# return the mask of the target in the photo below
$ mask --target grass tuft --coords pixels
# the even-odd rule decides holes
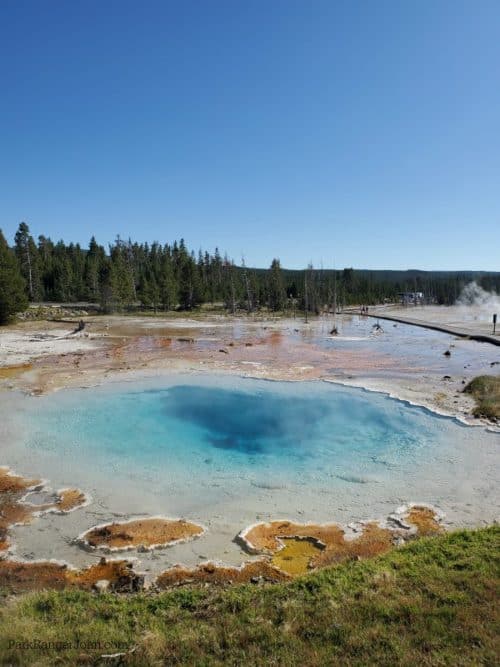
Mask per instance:
[[[12,665],[103,664],[101,654],[126,651],[120,665],[271,665],[282,666],[309,665],[496,665],[500,649],[500,613],[498,604],[500,572],[500,528],[495,526],[475,531],[460,531],[417,541],[371,560],[353,561],[311,573],[286,584],[234,586],[226,589],[187,587],[159,594],[99,595],[77,590],[39,592],[6,598],[0,608],[0,663]]]
[[[469,393],[475,398],[477,404],[473,412],[474,417],[483,417],[494,421],[500,419],[500,376],[483,375],[475,378],[464,387],[464,392]]]

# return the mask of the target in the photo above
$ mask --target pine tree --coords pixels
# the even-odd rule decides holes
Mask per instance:
[[[124,252],[122,246],[118,244],[111,249],[111,262],[109,280],[109,286],[111,290],[111,301],[115,307],[119,308],[130,305],[135,299],[135,291],[134,280],[130,265],[127,257],[128,249]]]
[[[53,261],[53,274],[54,296],[55,300],[60,302],[71,301],[74,299],[73,288],[73,269],[74,267],[68,254],[67,249],[62,239],[54,246]]]
[[[196,261],[186,253],[183,257],[180,267],[179,280],[179,300],[181,308],[189,310],[198,305],[201,301],[200,294],[200,284]]]
[[[6,324],[19,312],[27,308],[28,304],[25,288],[25,283],[19,268],[18,262],[15,255],[9,247],[5,238],[0,229],[0,324]]]
[[[41,288],[40,273],[38,263],[38,255],[37,248],[32,236],[30,235],[28,226],[25,222],[21,222],[15,236],[15,251],[20,263],[22,274],[25,279],[28,290],[28,296],[31,301],[38,300],[41,295]]]
[[[239,298],[239,285],[237,280],[236,269],[233,261],[229,259],[227,255],[225,255],[222,270],[222,281],[225,305],[230,310],[232,314],[235,314],[238,306]]]
[[[100,278],[105,262],[105,252],[103,247],[98,245],[94,236],[90,240],[88,251],[85,258],[84,279],[85,298],[95,302],[99,300],[100,288]]]
[[[286,302],[286,297],[280,263],[279,259],[273,259],[270,269],[269,284],[269,306],[272,311],[281,311],[284,309]]]
[[[160,266],[159,291],[159,296],[160,302],[164,310],[172,310],[177,306],[178,300],[178,284],[176,280],[173,265],[170,249],[167,245],[163,251],[163,255]]]
[[[54,245],[50,238],[40,235],[38,238],[38,255],[40,267],[41,285],[42,295],[41,293],[41,298],[45,300],[54,300],[54,282],[53,257]]]

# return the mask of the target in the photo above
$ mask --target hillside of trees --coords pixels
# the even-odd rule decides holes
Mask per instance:
[[[171,244],[139,243],[118,238],[106,249],[93,236],[87,249],[75,243],[55,242],[42,234],[35,242],[26,223],[21,223],[10,248],[0,231],[0,322],[6,322],[13,315],[26,307],[28,302],[89,302],[108,312],[139,308],[168,311],[173,309],[190,310],[204,304],[221,304],[231,312],[243,309],[249,312],[264,308],[274,311],[299,310],[318,313],[325,309],[356,304],[372,304],[397,300],[401,291],[422,291],[429,302],[452,305],[467,282],[475,280],[486,290],[500,291],[500,273],[399,271],[370,271],[347,268],[338,271],[315,268],[310,265],[302,271],[282,269],[279,259],[274,259],[268,269],[247,268],[243,261],[238,265],[217,249],[213,253],[189,250],[182,239]]]

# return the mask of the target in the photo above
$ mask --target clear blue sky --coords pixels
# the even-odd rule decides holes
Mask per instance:
[[[238,261],[243,253],[248,265],[265,266],[277,255],[287,267],[302,267],[308,262],[338,267],[500,270],[500,2],[496,0],[352,0],[180,0],[176,2],[144,0],[0,0],[0,226],[11,241],[21,219],[27,221],[33,233],[87,243],[92,233],[105,245],[118,234],[138,240],[167,242],[183,236],[191,248],[213,249],[216,245]]]

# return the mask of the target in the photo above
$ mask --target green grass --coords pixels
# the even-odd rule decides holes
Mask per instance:
[[[475,531],[462,531],[418,541],[371,561],[352,562],[307,575],[289,584],[269,586],[251,585],[222,589],[180,588],[167,593],[124,596],[109,594],[97,595],[77,591],[36,593],[5,599],[0,611],[0,663],[12,665],[101,664],[100,654],[114,652],[114,641],[135,649],[122,665],[281,665],[285,666],[348,665],[497,665],[500,648],[499,576],[500,572],[500,528],[496,526]],[[10,642],[66,642],[68,646],[59,650],[23,649]]]
[[[475,378],[464,388],[464,391],[471,394],[475,398],[477,405],[473,412],[474,416],[479,417],[485,417],[492,420],[496,420],[500,419],[500,376],[483,375]]]

